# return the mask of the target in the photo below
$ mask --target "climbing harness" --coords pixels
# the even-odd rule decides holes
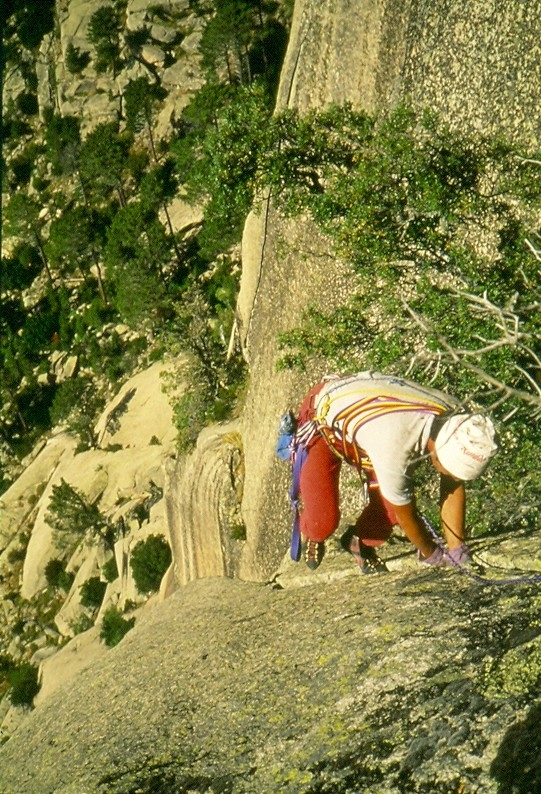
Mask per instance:
[[[492,579],[481,576],[468,569],[468,568],[455,560],[450,556],[442,540],[428,520],[424,515],[420,514],[421,519],[423,523],[428,530],[436,544],[443,552],[446,560],[463,573],[473,580],[485,586],[500,586],[518,584],[532,584],[541,583],[541,574],[536,574],[500,579]]]
[[[395,394],[368,394],[338,412],[331,424],[327,424],[326,419],[333,400],[338,398],[331,395],[336,387],[332,386],[324,395],[316,411],[315,404],[320,392],[315,392],[312,398],[311,413],[298,426],[290,412],[283,415],[280,424],[276,453],[281,460],[292,460],[292,483],[289,494],[293,512],[293,523],[290,547],[290,556],[295,561],[299,561],[301,553],[300,510],[300,481],[301,471],[307,456],[310,443],[316,435],[322,436],[332,451],[341,459],[356,466],[360,470],[373,471],[371,461],[364,451],[353,440],[357,431],[365,424],[389,413],[420,412],[436,415],[440,415],[448,411],[451,406],[426,394],[417,399]],[[324,380],[330,381],[335,380],[332,375]]]
[[[459,407],[420,390],[418,395],[404,395],[397,392],[393,393],[392,385],[403,385],[403,381],[392,379],[386,383],[389,392],[383,394],[375,392],[372,380],[366,380],[366,395],[356,399],[337,412],[329,422],[329,413],[334,401],[348,398],[348,392],[344,393],[342,382],[330,386],[320,398],[316,395],[317,408],[313,421],[317,423],[320,433],[337,456],[358,467],[372,468],[368,455],[355,444],[355,436],[360,429],[371,421],[391,414],[411,412],[429,414],[437,416],[452,412]],[[357,392],[352,390],[351,396]]]

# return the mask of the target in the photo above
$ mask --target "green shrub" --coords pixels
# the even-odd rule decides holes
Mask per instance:
[[[88,630],[94,626],[94,621],[91,616],[86,614],[82,614],[79,618],[70,624],[70,626],[73,632],[74,636],[83,633]]]
[[[54,588],[60,588],[66,591],[69,590],[73,582],[74,574],[65,570],[65,563],[58,559],[52,559],[47,564],[45,570],[45,575],[48,585]]]
[[[30,116],[38,114],[39,109],[37,97],[33,92],[24,92],[17,97],[16,102],[17,107],[23,115]]]
[[[7,680],[11,687],[9,697],[13,705],[31,706],[34,698],[40,689],[40,685],[38,681],[38,668],[29,663],[24,663],[16,666],[7,673]]]
[[[52,493],[46,518],[57,535],[58,539],[61,543],[66,537],[70,538],[77,535],[82,536],[88,533],[105,540],[107,535],[107,525],[97,506],[86,501],[86,496],[69,484],[62,478],[60,484],[52,486]]]
[[[118,644],[135,623],[135,618],[125,619],[116,607],[112,606],[104,614],[100,637],[108,647],[112,647]]]
[[[143,541],[137,543],[131,555],[130,562],[135,583],[138,591],[143,594],[158,590],[163,576],[170,565],[172,557],[169,545],[163,535],[151,535]]]
[[[106,580],[106,581],[110,583],[114,581],[118,578],[119,574],[115,556],[113,556],[105,562],[101,569],[102,574]]]
[[[72,42],[70,42],[67,47],[66,52],[65,64],[68,71],[72,74],[78,74],[82,72],[90,62],[91,57],[89,52],[83,51],[79,48],[74,46]]]
[[[12,189],[19,187],[28,185],[31,179],[34,165],[33,162],[28,159],[24,153],[11,161],[11,169],[13,176],[10,181],[10,185]]]
[[[55,174],[72,173],[76,163],[76,156],[80,148],[80,120],[72,115],[63,116],[52,114],[46,119],[45,142],[48,156]]]
[[[120,34],[122,25],[120,9],[107,5],[97,9],[90,18],[87,31],[89,41],[94,45],[97,57],[95,68],[99,74],[111,68],[114,79],[117,75],[118,70],[122,68]]]
[[[102,603],[107,585],[107,583],[102,581],[99,577],[91,577],[82,584],[80,588],[80,600],[82,605],[91,609],[98,608]]]
[[[15,564],[24,560],[26,556],[26,546],[22,547],[23,546],[19,546],[14,548],[9,551],[7,556],[8,560],[11,564]]]
[[[51,32],[54,28],[55,15],[54,12],[55,5],[54,0],[29,0],[23,4],[14,3],[5,4],[18,8],[20,5],[21,13],[17,15],[16,20],[17,25],[16,30],[20,42],[25,48],[32,49],[37,48],[46,34]]]
[[[230,529],[230,532],[232,539],[240,541],[246,541],[247,535],[246,526],[242,523],[239,522],[232,525]]]
[[[0,674],[5,676],[8,672],[15,668],[15,664],[11,656],[2,653],[0,656]]]

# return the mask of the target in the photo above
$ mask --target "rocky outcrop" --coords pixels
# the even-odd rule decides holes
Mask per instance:
[[[192,454],[175,460],[171,459],[166,469],[165,497],[168,523],[173,551],[175,580],[178,586],[198,578],[235,575],[238,565],[237,560],[245,540],[245,530],[240,513],[240,506],[244,485],[244,452],[238,427],[234,422],[208,428],[200,434],[196,448]]]
[[[78,453],[76,437],[61,429],[37,449],[20,477],[2,496],[0,516],[1,539],[0,568],[5,593],[17,570],[20,608],[5,608],[0,623],[0,633],[7,649],[16,623],[22,620],[37,626],[35,636],[11,640],[10,652],[14,659],[29,659],[40,668],[41,689],[39,700],[45,699],[61,682],[65,683],[107,649],[99,637],[100,618],[109,606],[123,609],[125,604],[143,606],[149,598],[137,591],[129,563],[131,552],[137,543],[150,535],[162,535],[170,542],[168,523],[163,496],[167,463],[176,456],[176,432],[170,398],[184,387],[180,377],[164,392],[164,385],[172,376],[171,363],[157,362],[136,374],[122,386],[103,412],[95,428],[98,447]],[[63,480],[82,494],[89,503],[96,504],[100,512],[114,526],[123,525],[113,549],[119,576],[107,585],[101,608],[91,621],[97,625],[82,636],[76,625],[83,619],[91,617],[81,603],[81,586],[92,577],[103,578],[104,564],[112,557],[112,551],[92,538],[70,538],[71,546],[67,548],[53,530],[49,515],[51,494]],[[47,587],[47,564],[52,560],[61,560],[74,579],[69,590],[61,599],[62,589],[53,594]],[[13,553],[20,548],[22,537],[26,543],[23,563],[14,566]],[[14,718],[11,711],[1,725],[3,734],[10,733]],[[163,593],[169,592],[170,582],[167,577],[163,585]],[[55,605],[52,615],[48,600]]]
[[[172,410],[167,397],[162,390],[161,374],[165,365],[158,363],[130,379],[107,408],[97,424],[96,431],[99,438],[99,448],[77,453],[77,440],[72,436],[53,437],[52,445],[58,449],[58,457],[53,468],[47,470],[37,457],[34,465],[43,475],[43,480],[35,486],[43,491],[37,503],[22,573],[21,596],[30,600],[46,585],[45,568],[50,559],[61,552],[54,540],[52,529],[47,519],[52,491],[63,480],[85,495],[89,503],[98,503],[101,513],[115,520],[124,513],[129,513],[136,501],[149,492],[151,481],[163,488],[163,466],[168,457],[174,454],[175,431],[172,420]],[[3,497],[5,503],[10,504],[13,498],[10,488]],[[48,461],[50,453],[47,448],[45,452]]]
[[[154,5],[138,0],[127,0],[125,14],[125,28],[130,32],[146,29],[148,34],[147,42],[136,59],[128,52],[121,52],[127,65],[114,80],[110,75],[97,74],[93,65],[93,58],[80,74],[71,74],[66,65],[66,55],[70,45],[82,53],[95,54],[88,36],[88,24],[92,16],[104,3],[100,0],[69,0],[69,3],[57,3],[58,28],[54,33],[46,37],[41,45],[37,66],[40,107],[42,112],[49,106],[62,115],[76,115],[81,119],[83,135],[99,123],[117,119],[120,112],[122,89],[131,80],[144,76],[153,81],[156,72],[170,96],[156,124],[156,139],[171,134],[171,122],[188,101],[192,93],[202,85],[197,48],[201,30],[201,21],[191,13],[187,0],[173,0]],[[18,84],[14,75],[7,89],[15,94],[24,87]]]
[[[329,542],[327,556],[315,575],[302,566],[285,566],[277,584],[244,583],[221,577],[194,581],[163,602],[145,610],[124,640],[37,707],[0,752],[0,790],[5,794],[106,794],[186,792],[242,794],[288,794],[378,792],[382,794],[474,792],[478,794],[529,794],[540,789],[541,779],[538,694],[541,678],[541,611],[537,586],[486,586],[455,570],[419,569],[409,546],[398,542],[386,549],[392,573],[361,578],[349,556]],[[535,557],[541,537],[538,532],[486,540],[475,545],[476,559],[507,564]],[[510,575],[514,572],[489,569],[492,576]]]

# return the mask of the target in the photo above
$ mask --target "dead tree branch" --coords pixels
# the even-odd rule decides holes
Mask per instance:
[[[493,407],[511,398],[516,398],[528,405],[532,406],[535,414],[541,413],[541,387],[533,375],[522,366],[515,364],[515,368],[527,381],[533,387],[531,392],[508,384],[488,372],[476,362],[483,354],[502,347],[515,347],[531,359],[534,370],[541,370],[541,363],[539,358],[528,344],[523,341],[541,340],[530,333],[521,331],[520,317],[510,308],[503,309],[490,301],[485,293],[482,297],[466,293],[457,293],[457,297],[467,298],[475,311],[491,315],[502,334],[501,339],[487,340],[479,338],[484,344],[483,348],[471,349],[457,348],[426,319],[417,312],[405,301],[402,301],[409,315],[424,332],[436,339],[441,349],[431,358],[439,368],[444,359],[460,365],[477,376],[479,380],[492,387],[499,396]]]

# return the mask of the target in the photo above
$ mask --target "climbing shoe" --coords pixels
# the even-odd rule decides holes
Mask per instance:
[[[424,557],[419,549],[417,552],[417,557],[419,562],[424,565],[429,565],[434,566],[445,567],[447,564],[447,560],[444,552],[442,548],[437,545],[434,551],[429,557]]]
[[[365,545],[354,532],[355,528],[351,525],[341,538],[341,544],[342,548],[350,553],[356,561],[363,575],[368,575],[378,573],[388,572],[388,568],[384,562],[377,554],[373,548]]]
[[[466,544],[463,544],[456,548],[448,551],[447,550],[446,555],[452,565],[459,567],[469,567],[472,562],[470,551]]]
[[[306,564],[309,569],[314,570],[318,568],[323,558],[325,548],[323,542],[319,542],[306,538],[303,544],[303,553]]]

